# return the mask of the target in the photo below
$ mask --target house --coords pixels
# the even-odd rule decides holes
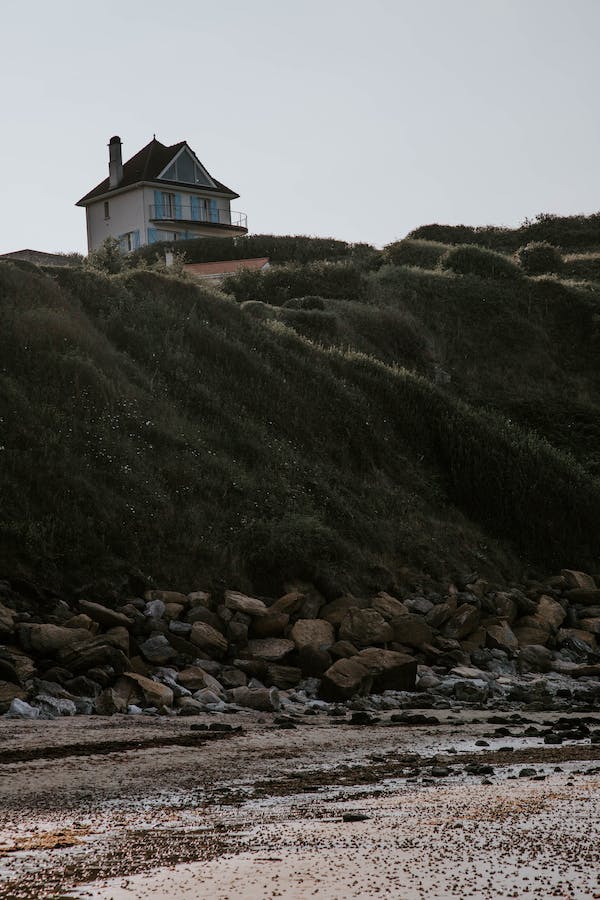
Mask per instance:
[[[21,250],[0,254],[0,260],[5,260],[10,262],[12,260],[29,262],[37,265],[60,266],[70,266],[77,265],[82,259],[76,254],[60,254],[29,249]]]
[[[232,274],[240,270],[256,270],[261,271],[269,268],[269,257],[261,258],[237,259],[212,262],[184,264],[184,269],[188,274],[200,279],[207,279],[213,281],[219,282],[227,275]]]
[[[246,214],[230,210],[230,202],[240,196],[211,176],[185,141],[167,147],[155,138],[126,162],[122,162],[121,139],[115,135],[109,142],[109,175],[75,204],[86,209],[88,252],[97,249],[108,236],[118,239],[124,253],[158,241],[177,241],[206,236],[238,235],[247,233]]]

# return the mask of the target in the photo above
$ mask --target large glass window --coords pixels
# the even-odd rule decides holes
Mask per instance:
[[[202,169],[198,165],[191,155],[186,151],[180,155],[164,173],[162,177],[166,180],[195,184],[209,185],[210,183]]]

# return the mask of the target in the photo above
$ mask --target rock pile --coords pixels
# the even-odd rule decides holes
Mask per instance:
[[[89,589],[70,602],[21,582],[0,582],[0,714],[41,719],[74,714],[142,713],[193,715],[203,711],[247,708],[269,712],[294,703],[323,708],[373,695],[387,708],[516,703],[550,705],[578,701],[589,704],[600,697],[600,589],[592,575],[566,569],[544,582],[497,591],[473,573],[443,594],[421,591],[396,597],[382,591],[369,599],[347,595],[325,598],[310,584],[270,602],[230,590],[217,597],[200,590],[188,594],[144,588],[98,599]]]

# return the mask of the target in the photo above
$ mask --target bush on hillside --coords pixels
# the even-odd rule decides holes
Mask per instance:
[[[341,299],[362,300],[366,296],[367,281],[363,271],[351,262],[330,263],[321,261],[303,265],[275,266],[263,271],[249,270],[241,270],[223,279],[222,286],[224,291],[233,295],[239,303],[248,300],[260,300],[275,306],[281,306],[291,299],[309,296],[316,296]]]
[[[435,269],[443,256],[449,248],[448,244],[427,240],[405,239],[388,244],[382,251],[383,261],[394,265],[411,266],[427,269]]]
[[[564,258],[562,272],[563,276],[569,277],[581,280],[600,281],[600,253],[586,253],[584,254],[573,254],[569,255]]]
[[[442,267],[462,275],[475,275],[483,278],[500,279],[516,279],[520,277],[521,273],[519,268],[513,260],[502,254],[474,245],[460,245],[448,250],[442,258],[441,263]]]
[[[560,272],[563,264],[563,258],[558,248],[545,241],[532,242],[520,248],[516,254],[516,258],[520,266],[528,275],[537,275]]]
[[[309,296],[292,298],[284,303],[283,306],[290,309],[312,309],[325,310],[325,301],[322,297],[310,295]]]

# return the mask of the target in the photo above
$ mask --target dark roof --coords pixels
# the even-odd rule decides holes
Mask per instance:
[[[146,181],[156,181],[159,175],[168,165],[187,142],[183,141],[167,147],[158,140],[154,139],[123,164],[123,177],[117,188],[110,189],[108,177],[80,199],[76,205],[82,205],[105,194]],[[226,186],[210,176],[216,187],[201,186],[202,191],[225,193],[236,199],[239,195]],[[159,183],[190,188],[189,184],[161,179]]]

